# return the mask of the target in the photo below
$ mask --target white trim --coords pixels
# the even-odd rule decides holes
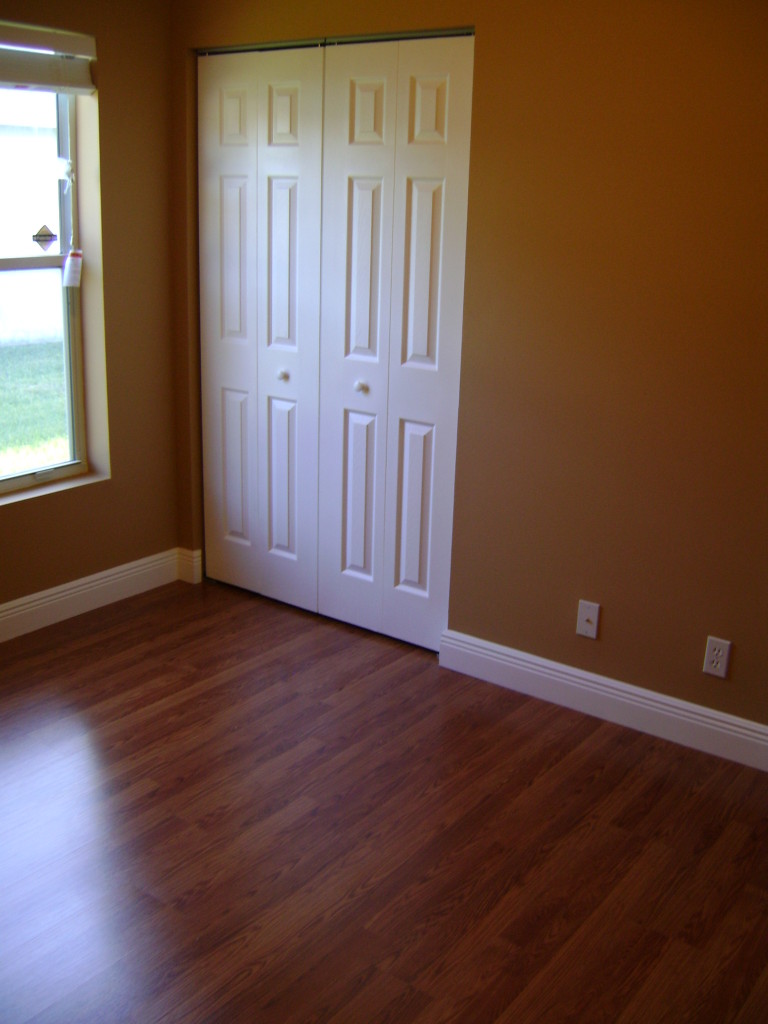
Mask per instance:
[[[513,690],[564,706],[708,753],[729,759],[768,772],[768,726],[512,649],[447,629],[442,636],[439,657],[440,665]]]
[[[197,584],[201,582],[203,577],[202,570],[202,550],[177,549],[178,555],[178,573],[177,578],[184,582],[192,584]]]
[[[199,582],[202,578],[202,552],[175,548],[167,551],[98,573],[0,605],[0,642],[26,633],[174,581]]]

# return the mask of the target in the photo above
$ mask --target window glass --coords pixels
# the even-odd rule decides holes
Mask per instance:
[[[0,258],[40,255],[44,251],[61,252],[59,198],[59,173],[66,174],[66,163],[59,160],[57,105],[56,93],[30,90],[0,89],[0,193],[3,211],[0,233]],[[32,238],[44,224],[57,238],[46,250]]]
[[[80,449],[83,430],[73,365],[78,365],[77,308],[79,300],[78,288],[64,288],[62,274],[67,254],[76,243],[74,176],[69,145],[73,137],[74,99],[50,91],[0,89],[0,400],[0,491],[36,483],[40,475],[68,475],[85,467]]]

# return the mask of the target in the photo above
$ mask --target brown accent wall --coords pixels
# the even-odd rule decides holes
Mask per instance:
[[[455,630],[768,723],[768,472],[768,8],[762,0],[573,0],[352,3],[348,0],[265,2],[172,0],[171,37],[158,2],[116,4],[82,0],[68,6],[70,27],[96,33],[100,59],[106,300],[113,480],[92,493],[46,499],[37,510],[0,508],[0,545],[11,550],[10,570],[3,568],[0,601],[170,546],[201,547],[195,195],[195,47],[467,25],[476,29],[466,286],[450,623]],[[731,679],[724,683],[701,675],[707,633],[735,641]],[[50,2],[0,2],[0,16],[62,23],[64,9]],[[601,635],[597,643],[573,635],[580,596],[603,604]],[[134,250],[136,243],[158,251],[156,274]],[[133,39],[144,76],[129,65],[122,43]],[[73,530],[76,544],[66,556],[40,554],[44,542],[55,554]],[[29,560],[18,552],[23,541],[34,549]]]
[[[65,4],[44,0],[0,0],[0,18],[89,33],[97,38],[106,364],[110,433],[111,479],[99,483],[0,506],[0,603],[175,547],[178,542],[177,475],[172,334],[169,299],[169,255],[175,244],[169,236],[169,205],[168,201],[170,9],[154,0],[109,3],[102,0],[73,0]]]

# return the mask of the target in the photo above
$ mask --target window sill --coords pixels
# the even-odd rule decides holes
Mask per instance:
[[[81,475],[55,480],[28,487],[22,490],[0,494],[0,507],[45,496],[67,490],[101,482],[110,479],[110,474],[95,471],[91,471]]]

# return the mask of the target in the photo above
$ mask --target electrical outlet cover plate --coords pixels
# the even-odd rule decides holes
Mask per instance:
[[[731,642],[717,637],[709,636],[707,640],[703,672],[721,678],[727,678],[731,647]]]
[[[580,599],[578,607],[578,612],[576,632],[578,634],[593,639],[597,639],[598,628],[599,624],[600,604]]]

